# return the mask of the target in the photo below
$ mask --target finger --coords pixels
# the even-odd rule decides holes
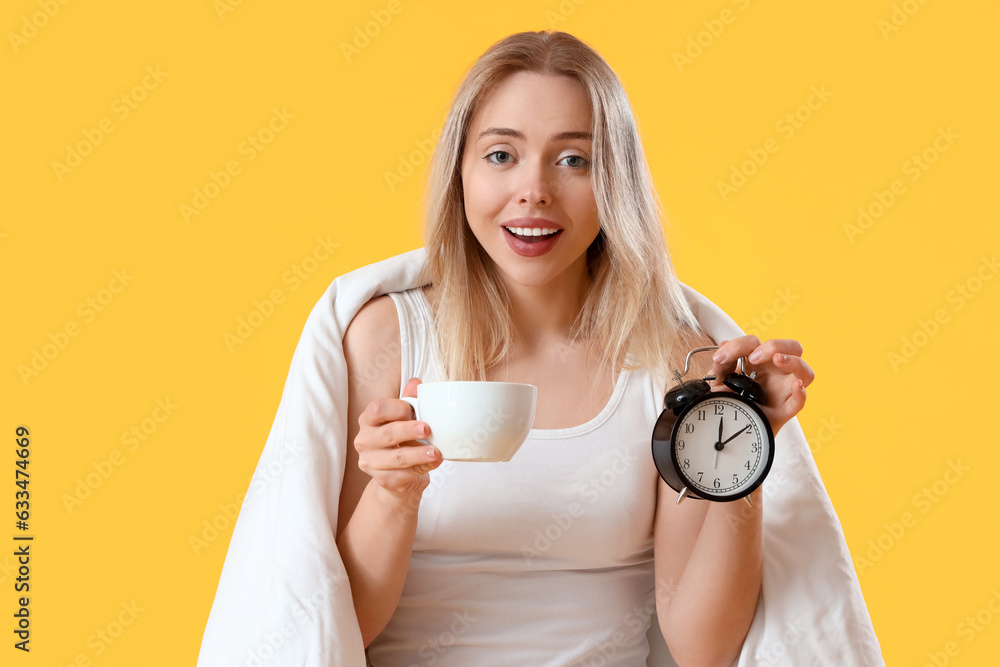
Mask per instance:
[[[797,340],[791,339],[769,339],[750,352],[748,360],[752,363],[765,363],[773,358],[775,354],[780,353],[795,356],[801,356],[803,353],[802,345]]]
[[[782,408],[785,414],[784,421],[788,421],[798,413],[804,407],[806,399],[806,392],[804,384],[801,379],[795,379],[792,383],[791,390],[789,395],[782,404]]]
[[[359,423],[362,427],[366,426],[377,427],[393,422],[405,420],[413,420],[415,416],[414,410],[407,402],[397,398],[382,397],[372,400],[359,417]]]
[[[417,397],[417,388],[422,382],[419,378],[415,377],[409,380],[402,393],[401,396],[413,397]]]
[[[413,420],[391,422],[375,429],[378,433],[374,439],[376,448],[391,449],[398,447],[420,445],[426,447],[425,443],[416,442],[417,439],[426,438],[430,430],[424,422]]]
[[[805,406],[806,392],[800,379],[792,379],[789,387],[780,394],[784,399],[777,406],[770,402],[771,407],[765,411],[771,424],[774,435]]]
[[[375,450],[368,453],[365,462],[369,469],[375,471],[391,471],[405,470],[433,463],[439,463],[441,459],[439,450],[431,446],[420,443],[404,443],[400,447]]]
[[[779,370],[792,375],[803,383],[803,388],[814,382],[815,374],[811,368],[801,357],[782,354],[774,355],[773,363]]]
[[[754,349],[761,345],[760,339],[754,335],[747,335],[724,342],[713,356],[713,375],[720,379],[737,369],[737,359],[748,354]]]

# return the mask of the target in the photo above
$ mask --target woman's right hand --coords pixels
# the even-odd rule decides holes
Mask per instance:
[[[398,499],[405,501],[419,498],[430,482],[429,471],[438,467],[443,460],[437,448],[417,442],[416,438],[426,438],[431,430],[425,422],[414,420],[414,409],[404,400],[393,398],[378,398],[371,401],[359,417],[360,429],[354,443],[359,455],[358,465],[361,470],[371,477],[373,482]],[[416,397],[416,388],[422,382],[417,378],[411,378],[402,395]]]

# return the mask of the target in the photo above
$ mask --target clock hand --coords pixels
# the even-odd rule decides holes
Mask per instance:
[[[723,447],[738,436],[749,431],[752,426],[748,424],[747,426],[739,431],[723,442],[720,443]]]
[[[718,469],[717,468],[719,453],[725,444],[722,442],[724,423],[724,417],[720,417],[719,429],[719,433],[717,441],[714,446],[716,453],[714,463],[714,468]]]

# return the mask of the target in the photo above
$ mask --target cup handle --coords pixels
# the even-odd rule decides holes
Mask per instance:
[[[416,419],[420,420],[419,410],[418,403],[418,399],[414,397],[400,397],[400,399],[406,402],[413,407]],[[425,444],[432,444],[425,439],[418,439],[415,441]]]
[[[419,414],[418,399],[414,397],[400,397],[400,399],[406,402],[413,407],[416,419],[420,420]]]

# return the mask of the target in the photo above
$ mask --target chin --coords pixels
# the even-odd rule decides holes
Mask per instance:
[[[518,266],[510,262],[506,264],[497,264],[500,271],[508,280],[525,287],[538,287],[546,285],[556,278],[562,271],[544,258],[531,258],[537,265],[528,267],[524,266]]]

